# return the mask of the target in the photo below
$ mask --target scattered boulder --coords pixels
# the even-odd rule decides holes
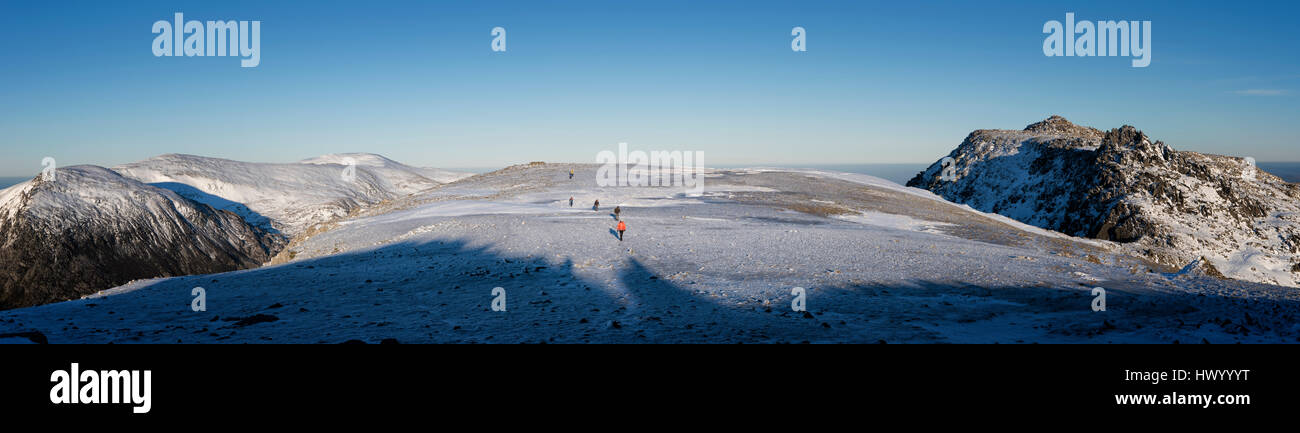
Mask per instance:
[[[255,315],[239,319],[232,325],[238,327],[243,327],[261,323],[273,322],[279,320],[279,318],[275,316],[266,314],[257,314]]]

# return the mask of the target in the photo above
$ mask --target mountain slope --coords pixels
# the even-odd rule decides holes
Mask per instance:
[[[295,236],[301,234],[313,225],[339,218],[364,207],[438,186],[442,183],[424,175],[440,176],[444,179],[454,176],[441,171],[408,167],[377,155],[351,154],[357,161],[354,173],[334,161],[342,162],[345,156],[328,156],[294,164],[253,163],[189,155],[169,154],[113,168],[125,176],[144,182],[173,190],[192,199],[241,214],[251,222]]]
[[[421,183],[422,178],[439,183],[448,183],[468,177],[473,174],[433,168],[414,167],[399,163],[380,155],[367,153],[344,153],[340,154],[329,154],[300,161],[303,164],[323,165],[330,164],[346,166],[350,161],[359,167],[364,167],[381,172],[387,179],[397,179],[396,183],[410,185],[417,189],[407,193],[413,193],[428,187]]]
[[[93,166],[76,166],[59,169],[53,182],[38,178],[0,191],[0,289],[0,309],[27,306],[75,298],[136,279],[234,270],[258,266],[282,246],[285,239],[247,224],[241,217],[182,197],[170,191],[140,183],[105,168]]]
[[[1020,130],[979,130],[971,133],[951,154],[953,181],[943,180],[944,165],[942,159],[908,182],[908,186],[927,189],[951,201],[1066,234],[1121,242],[1132,253],[1176,269],[1203,257],[1210,272],[1244,280],[1289,286],[1300,286],[1300,265],[1295,258],[1300,249],[1300,188],[1247,164],[1246,159],[1176,150],[1130,126],[1105,131],[1074,125],[1062,117],[1055,116]]]

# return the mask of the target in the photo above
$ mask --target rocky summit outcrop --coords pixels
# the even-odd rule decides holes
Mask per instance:
[[[219,272],[256,267],[268,261],[285,243],[285,237],[249,224],[237,214],[188,199],[168,190],[147,185],[100,166],[77,166],[57,169],[53,180],[37,178],[0,191],[0,309],[23,307],[76,298],[123,284],[135,279]]]
[[[1178,151],[1129,125],[1107,131],[1075,125],[1057,115],[1019,130],[978,130],[970,134],[957,148],[908,182],[908,186],[927,189],[949,200],[983,211],[1001,214],[1029,224],[1075,236],[1115,241],[1119,247],[1176,270],[1204,257],[1203,266],[1231,278],[1289,286],[1300,286],[1300,187],[1260,170],[1244,158]]]

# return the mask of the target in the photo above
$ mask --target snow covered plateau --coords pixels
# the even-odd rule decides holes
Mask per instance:
[[[775,168],[708,170],[703,194],[689,194],[679,187],[597,187],[595,164],[530,163],[474,176],[408,167],[374,155],[354,154],[355,182],[340,181],[343,157],[329,156],[291,164],[255,164],[173,154],[111,169],[76,169],[117,182],[116,193],[149,198],[139,207],[106,191],[86,192],[105,180],[63,184],[60,195],[35,180],[0,191],[3,227],[37,227],[23,233],[54,232],[76,226],[109,243],[125,231],[92,222],[106,217],[132,228],[161,218],[180,228],[194,223],[191,214],[238,215],[246,225],[231,224],[228,216],[188,231],[159,235],[153,256],[175,256],[174,246],[196,236],[212,238],[207,257],[252,257],[266,264],[254,267],[230,263],[229,273],[167,269],[168,277],[135,279],[59,302],[0,311],[0,342],[101,343],[341,343],[345,342],[456,343],[1128,343],[1262,343],[1295,342],[1300,334],[1300,291],[1280,281],[1250,281],[1217,277],[1191,260],[1176,266],[1132,248],[1130,240],[1075,234],[1008,208],[991,209],[982,201],[949,202],[949,192],[906,187],[866,175]],[[615,205],[628,229],[622,242],[616,235]],[[205,311],[192,309],[198,287],[205,289]],[[1095,287],[1104,289],[1104,311],[1096,311]],[[39,248],[47,238],[33,238],[27,248]],[[1194,230],[1215,229],[1208,219]]]

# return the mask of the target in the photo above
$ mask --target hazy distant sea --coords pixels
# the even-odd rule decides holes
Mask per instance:
[[[767,167],[801,169],[809,169],[864,174],[879,177],[903,185],[921,171],[927,168],[929,164],[916,163],[906,164],[831,164],[807,165],[773,163],[767,164],[731,165],[710,166],[718,168],[736,168]]]
[[[1269,173],[1279,177],[1290,183],[1300,183],[1300,162],[1257,162],[1258,168]]]
[[[787,168],[804,168],[865,174],[882,178],[903,185],[918,173],[928,167],[929,164],[839,164],[837,165],[821,165],[789,167]],[[1300,183],[1300,162],[1258,162],[1258,167],[1262,170],[1277,176],[1290,183]],[[777,164],[757,166],[786,167]]]
[[[796,168],[810,168],[820,170],[865,174],[885,179],[903,185],[919,173],[929,167],[928,162],[918,164],[834,164],[805,166]]]
[[[31,179],[31,177],[0,177],[0,189],[7,188],[11,186]]]

